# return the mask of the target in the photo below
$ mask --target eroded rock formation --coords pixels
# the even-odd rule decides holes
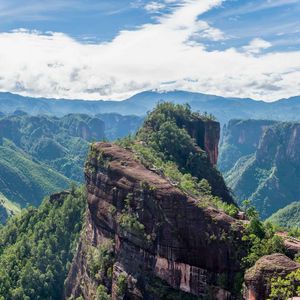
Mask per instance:
[[[263,300],[268,299],[270,292],[270,284],[271,278],[280,276],[284,277],[293,271],[300,268],[300,264],[295,262],[289,258],[282,254],[272,254],[261,258],[256,262],[255,266],[248,270],[245,275],[245,281],[244,298],[247,300]]]
[[[117,299],[122,294],[127,299],[164,299],[164,291],[168,288],[168,294],[174,293],[174,300],[179,297],[181,292],[188,293],[192,300],[194,296],[207,296],[213,299],[234,299],[235,287],[241,271],[239,263],[243,254],[241,237],[242,227],[238,221],[211,207],[202,207],[198,200],[191,198],[175,187],[165,178],[147,169],[135,160],[134,154],[115,145],[107,143],[98,143],[93,146],[86,168],[86,179],[88,195],[88,211],[86,229],[66,283],[66,297],[77,297],[82,295],[85,299],[93,299],[100,284],[105,286],[108,293],[112,293],[112,299]],[[90,263],[91,259],[91,249],[98,249],[109,244],[107,250],[111,256],[111,262],[100,270],[97,276],[92,275]]]

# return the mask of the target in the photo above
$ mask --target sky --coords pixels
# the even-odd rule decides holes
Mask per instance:
[[[95,100],[106,99],[118,100],[127,98],[141,91],[150,90],[164,91],[183,90],[232,97],[248,97],[259,100],[270,101],[300,95],[300,0],[160,0],[154,1],[132,0],[0,0],[0,91],[7,91],[27,96]]]

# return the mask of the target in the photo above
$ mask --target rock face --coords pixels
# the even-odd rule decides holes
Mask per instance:
[[[244,298],[247,300],[261,300],[268,299],[270,292],[270,278],[275,277],[284,277],[290,273],[300,268],[300,264],[295,262],[282,254],[273,254],[271,255],[265,256],[260,259],[256,262],[255,266],[248,270],[245,275],[245,283]]]
[[[201,149],[205,150],[212,165],[216,165],[218,160],[218,149],[220,137],[220,123],[215,121],[210,120],[206,120],[196,119],[198,120],[193,120],[184,124],[189,134],[195,139],[197,144]]]
[[[300,123],[285,123],[269,121],[258,121],[252,120],[230,125],[230,132],[224,137],[221,149],[220,162],[219,162],[223,169],[225,179],[228,185],[233,190],[239,204],[246,199],[251,200],[263,218],[267,218],[273,213],[295,201],[299,201],[300,188],[299,184],[300,176]],[[236,155],[237,160],[233,163],[225,159],[231,154]]]
[[[103,285],[112,296],[112,299],[168,299],[181,299],[182,295],[191,299],[199,299],[196,297],[211,297],[211,299],[235,299],[236,285],[241,271],[239,261],[244,254],[241,239],[242,226],[239,222],[222,212],[210,207],[202,207],[198,200],[191,198],[175,187],[165,178],[147,169],[135,160],[134,154],[115,145],[107,143],[98,143],[93,146],[86,167],[86,180],[88,196],[88,208],[86,228],[66,282],[65,298],[82,296],[86,299],[94,299],[98,287]],[[93,275],[91,261],[91,249],[103,249],[104,245],[108,245],[105,253],[110,253],[112,260]]]

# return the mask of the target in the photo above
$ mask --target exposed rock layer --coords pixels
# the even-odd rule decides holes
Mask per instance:
[[[112,299],[118,299],[118,279],[122,273],[126,278],[127,289],[124,291],[126,299],[164,299],[160,292],[155,289],[153,283],[159,281],[164,287],[173,288],[177,294],[181,291],[196,296],[211,296],[216,299],[234,299],[234,289],[235,279],[240,271],[239,261],[243,255],[241,236],[242,227],[238,221],[211,207],[200,208],[198,201],[188,196],[175,187],[166,179],[147,169],[134,159],[134,154],[115,145],[107,143],[97,143],[92,150],[90,158],[86,166],[86,176],[88,196],[88,213],[86,230],[66,283],[66,297],[83,295],[85,299],[93,299],[96,288],[100,283],[105,285],[112,294]],[[87,258],[87,253],[90,246],[98,247],[109,240],[114,240],[113,256],[114,260],[112,279],[102,278],[101,282],[91,278]],[[124,220],[124,216],[135,222],[140,226],[129,226]]]

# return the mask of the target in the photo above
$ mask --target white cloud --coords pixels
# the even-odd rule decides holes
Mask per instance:
[[[142,90],[153,89],[181,89],[228,96],[250,97],[268,100],[295,95],[300,90],[300,52],[262,54],[253,48],[244,53],[233,48],[222,51],[208,51],[203,44],[190,42],[195,35],[214,40],[222,40],[224,35],[198,19],[200,15],[212,8],[221,4],[222,0],[185,0],[170,13],[159,17],[156,24],[146,24],[132,31],[122,31],[112,42],[97,44],[83,44],[61,33],[50,33],[44,34],[22,30],[0,34],[0,90],[20,93],[26,95],[37,96],[92,99],[122,99]],[[263,49],[268,44],[256,43],[256,48]]]
[[[149,3],[144,6],[145,10],[146,10],[153,13],[154,12],[158,12],[166,7],[167,6],[163,3],[158,2],[154,1],[153,1]]]
[[[249,45],[243,47],[243,49],[247,52],[251,54],[257,54],[261,52],[261,51],[269,48],[272,47],[272,44],[269,42],[260,38],[254,38],[249,44]]]

